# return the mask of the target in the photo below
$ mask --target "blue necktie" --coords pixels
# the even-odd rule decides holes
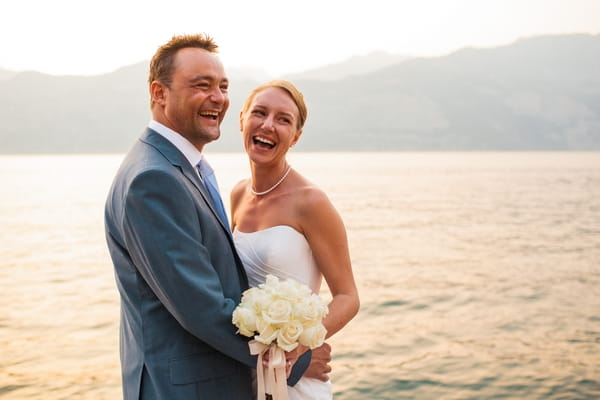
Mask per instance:
[[[221,197],[219,191],[217,182],[212,168],[208,162],[203,157],[197,165],[198,170],[203,181],[205,187],[208,191],[215,207],[222,221],[229,230],[229,225],[227,217]]]

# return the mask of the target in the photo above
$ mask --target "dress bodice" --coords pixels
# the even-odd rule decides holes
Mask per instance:
[[[258,231],[246,233],[234,229],[233,236],[237,250],[248,276],[249,286],[254,287],[265,282],[267,274],[271,274],[283,280],[290,278],[309,286],[314,293],[319,293],[322,277],[315,261],[309,244],[304,235],[287,225],[279,225]],[[334,397],[331,381],[324,382],[313,378],[302,377],[293,387],[288,386],[288,400],[330,400]]]
[[[248,275],[249,285],[253,287],[265,282],[268,273],[283,279],[290,278],[309,286],[313,292],[318,293],[320,288],[322,277],[313,256],[309,243],[303,235],[290,226],[284,225],[278,225],[263,230],[247,233],[235,229],[233,233],[236,248]]]

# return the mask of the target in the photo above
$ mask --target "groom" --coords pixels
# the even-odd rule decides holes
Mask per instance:
[[[216,54],[217,46],[210,37],[202,35],[175,36],[157,50],[150,63],[149,81],[152,119],[149,126],[127,155],[115,178],[106,202],[105,215],[106,236],[121,299],[120,346],[124,399],[252,399],[251,368],[256,366],[256,357],[250,356],[247,341],[237,334],[231,320],[231,315],[248,283],[244,270],[236,252],[225,216],[221,215],[222,201],[214,192],[210,174],[196,167],[203,159],[202,150],[205,145],[219,138],[221,122],[229,105],[227,76]],[[313,359],[323,380],[327,378],[329,354],[329,347]],[[309,364],[309,355],[297,362],[288,383],[295,384]]]

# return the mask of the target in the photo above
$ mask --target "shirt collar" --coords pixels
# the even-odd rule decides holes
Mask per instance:
[[[190,142],[180,134],[164,125],[152,119],[148,125],[149,128],[157,132],[164,137],[175,146],[178,150],[182,152],[191,165],[195,167],[203,157],[202,153]]]

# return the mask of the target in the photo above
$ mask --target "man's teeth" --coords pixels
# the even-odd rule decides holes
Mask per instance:
[[[219,113],[217,112],[207,111],[204,111],[199,114],[205,117],[216,118],[218,118]]]

